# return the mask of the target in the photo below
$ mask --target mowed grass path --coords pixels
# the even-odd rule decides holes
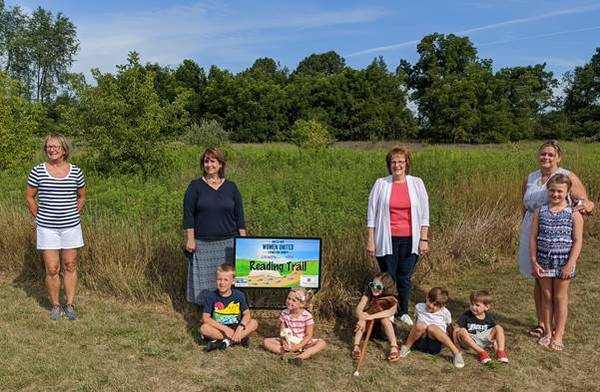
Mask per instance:
[[[490,288],[497,302],[492,312],[507,330],[510,364],[505,366],[495,362],[489,367],[480,366],[473,355],[466,355],[466,367],[461,370],[453,369],[448,349],[436,357],[414,352],[393,365],[384,361],[388,346],[380,342],[372,343],[365,369],[359,378],[352,378],[355,364],[349,357],[350,324],[345,320],[320,324],[318,330],[330,343],[326,351],[300,368],[293,367],[261,348],[259,344],[262,337],[254,336],[249,349],[237,347],[221,352],[205,353],[182,315],[168,306],[160,305],[125,303],[109,297],[102,298],[92,293],[83,293],[77,298],[81,317],[75,322],[49,320],[45,292],[40,286],[18,285],[8,276],[0,277],[0,390],[123,390],[127,391],[166,390],[172,391],[213,390],[261,391],[266,390],[302,391],[388,391],[401,389],[443,391],[465,390],[514,391],[553,391],[598,390],[600,375],[597,349],[600,345],[597,316],[600,312],[600,287],[599,242],[592,240],[585,245],[578,267],[578,277],[572,284],[570,314],[564,352],[559,353],[543,349],[525,335],[533,320],[533,303],[531,299],[531,282],[517,275],[516,261],[505,259],[491,265],[475,264],[445,271],[434,270],[415,290],[416,299],[422,300],[425,291],[435,284],[449,288],[452,299],[449,307],[455,320],[468,302],[469,291],[476,288]],[[263,335],[276,331],[276,312],[257,312]],[[407,330],[402,330],[400,340],[406,339]]]

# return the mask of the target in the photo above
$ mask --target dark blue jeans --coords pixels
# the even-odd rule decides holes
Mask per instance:
[[[392,237],[392,250],[393,254],[377,257],[377,259],[381,272],[387,272],[395,279],[398,291],[398,295],[399,307],[397,313],[398,316],[408,313],[408,306],[410,295],[410,291],[412,287],[412,277],[419,255],[412,253],[412,237]]]

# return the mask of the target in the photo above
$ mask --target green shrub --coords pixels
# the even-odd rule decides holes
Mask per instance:
[[[199,124],[194,123],[189,126],[183,136],[182,141],[187,144],[198,146],[205,148],[212,147],[220,147],[229,143],[229,133],[225,131],[219,122],[215,120],[210,120],[202,118]]]
[[[117,74],[101,74],[97,69],[91,70],[96,81],[97,87],[81,86],[80,97],[79,120],[84,133],[84,137],[91,149],[93,168],[104,174],[140,174],[145,178],[156,175],[169,167],[171,159],[167,150],[167,141],[173,127],[178,120],[183,109],[177,102],[171,103],[161,101],[154,87],[154,72],[144,72],[136,52],[131,52],[128,59],[128,64],[117,66],[118,70]]]
[[[31,104],[20,94],[21,90],[21,86],[17,81],[13,80],[4,72],[0,72],[0,170],[4,170],[12,167],[24,161],[31,159],[34,154],[35,148],[35,142],[33,134],[38,124],[37,118],[41,109],[38,105]]]
[[[291,132],[291,138],[293,143],[302,148],[317,149],[326,148],[332,144],[334,140],[326,126],[315,120],[297,120],[292,127]]]

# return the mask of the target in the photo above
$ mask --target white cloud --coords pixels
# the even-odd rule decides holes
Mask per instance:
[[[200,63],[214,63],[213,58],[226,58],[229,63],[247,63],[258,57],[254,52],[256,45],[271,41],[285,40],[285,34],[292,30],[313,29],[322,27],[373,21],[382,15],[381,11],[369,9],[357,9],[342,11],[291,10],[282,8],[278,9],[275,14],[241,15],[239,10],[230,9],[226,2],[204,2],[185,6],[174,6],[162,9],[155,9],[134,14],[115,14],[97,15],[94,19],[74,21],[78,27],[78,36],[81,42],[81,51],[74,66],[74,71],[87,73],[93,67],[99,68],[104,72],[113,71],[115,64],[124,64],[128,52],[134,50],[141,54],[143,62],[148,61],[164,64],[177,64],[186,58],[198,58]],[[265,37],[264,30],[276,30]]]
[[[453,33],[455,34],[462,35],[481,31],[498,29],[503,27],[520,24],[524,24],[549,18],[557,17],[561,16],[593,11],[600,9],[600,4],[595,4],[586,6],[576,7],[550,12],[530,17],[522,18],[518,18],[506,21],[471,28]],[[366,54],[383,52],[403,47],[415,45],[420,40],[409,40],[401,43],[371,48],[363,50],[346,55],[346,57],[352,57]]]

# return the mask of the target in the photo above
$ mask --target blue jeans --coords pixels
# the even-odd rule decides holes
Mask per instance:
[[[419,255],[412,253],[412,237],[392,237],[392,254],[379,257],[377,259],[381,272],[388,272],[395,280],[397,285],[399,306],[397,313],[398,316],[408,313],[408,306],[410,295],[410,291],[412,287],[412,277]]]

